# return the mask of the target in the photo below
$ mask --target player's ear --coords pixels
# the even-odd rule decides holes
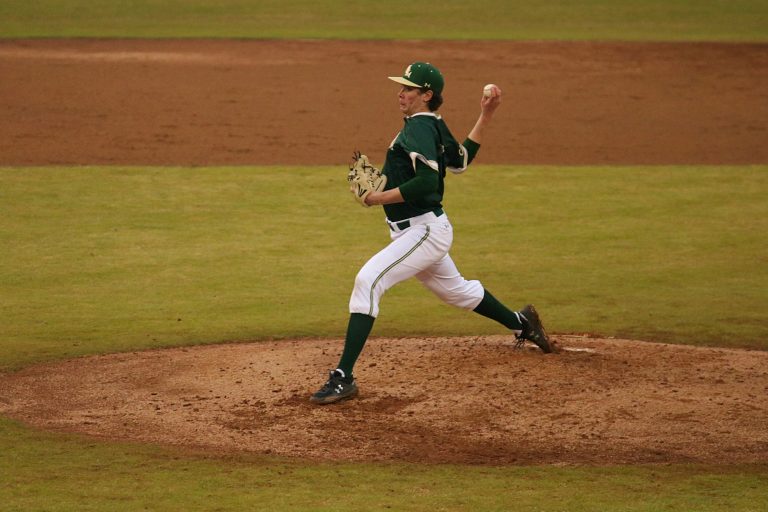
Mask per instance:
[[[431,100],[434,94],[434,92],[433,91],[429,89],[425,90],[422,89],[422,97],[424,102],[427,103]]]

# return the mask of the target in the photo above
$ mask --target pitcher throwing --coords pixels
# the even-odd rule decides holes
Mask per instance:
[[[355,396],[359,391],[352,371],[379,313],[379,303],[384,293],[396,284],[414,277],[446,303],[472,311],[501,323],[515,333],[518,347],[530,340],[546,353],[557,352],[557,345],[549,339],[534,306],[530,304],[519,311],[509,310],[476,280],[467,280],[461,275],[449,254],[453,239],[453,229],[442,204],[446,171],[457,174],[465,171],[478,152],[484,132],[501,102],[502,89],[492,85],[482,96],[480,117],[462,144],[456,141],[444,121],[436,112],[443,102],[444,79],[439,70],[429,63],[415,62],[407,67],[403,75],[389,78],[400,85],[398,96],[400,112],[405,116],[404,126],[391,143],[381,173],[364,156],[357,153],[348,177],[353,195],[363,206],[382,205],[390,231],[391,243],[370,259],[357,274],[349,305],[350,315],[343,352],[337,368],[331,372],[327,382],[309,399],[315,404],[329,404]]]

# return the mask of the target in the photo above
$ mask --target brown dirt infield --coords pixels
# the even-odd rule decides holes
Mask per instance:
[[[505,89],[504,103],[477,161],[483,163],[568,164],[768,164],[768,45],[682,44],[437,42],[0,40],[0,110],[7,121],[0,124],[0,165],[103,164],[193,165],[342,164],[354,148],[381,154],[400,125],[393,84],[383,79],[417,58],[437,63],[447,76],[446,104],[441,111],[459,137],[474,123],[482,84],[493,81]],[[312,407],[306,399],[337,359],[342,340],[311,340],[222,345],[99,356],[34,366],[0,377],[0,413],[37,427],[105,438],[163,443],[222,452],[247,452],[319,459],[374,460],[478,464],[696,462],[732,463],[768,461],[768,353],[671,345],[559,336],[568,350],[556,356],[512,349],[509,337],[486,336],[442,339],[371,339],[357,368],[362,390],[359,399],[330,407]]]
[[[633,341],[559,337],[568,351],[546,356],[534,348],[516,352],[510,337],[492,336],[467,338],[403,339],[372,338],[357,367],[361,393],[357,399],[330,406],[312,406],[307,398],[324,380],[318,369],[334,365],[342,340],[306,340],[208,346],[89,357],[31,367],[12,375],[0,376],[0,412],[43,429],[83,433],[102,438],[169,444],[224,453],[245,452],[317,459],[488,464],[603,464],[684,462],[733,463],[768,461],[768,430],[764,427],[768,405],[768,352],[663,345]]]
[[[768,164],[768,44],[663,44],[599,43],[257,41],[27,40],[0,42],[0,111],[7,122],[0,123],[0,165],[99,164],[205,165],[220,164],[338,164],[346,162],[354,149],[362,149],[377,162],[401,124],[396,101],[397,86],[384,77],[400,73],[407,62],[419,59],[436,62],[446,74],[445,106],[440,110],[457,136],[464,137],[476,119],[482,86],[490,81],[503,87],[505,99],[477,161],[481,163],[572,164]]]

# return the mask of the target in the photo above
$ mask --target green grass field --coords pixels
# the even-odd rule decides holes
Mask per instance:
[[[378,212],[361,210],[348,196],[338,169],[324,168],[94,168],[0,169],[0,371],[10,371],[36,362],[105,352],[233,340],[339,335],[345,327],[348,294],[356,268],[388,237]],[[668,342],[761,348],[768,347],[768,260],[766,254],[768,167],[537,168],[500,166],[475,168],[462,177],[462,195],[447,193],[448,211],[458,231],[453,255],[466,276],[479,278],[498,296],[511,304],[536,301],[553,332],[589,332]],[[154,446],[110,443],[74,436],[38,432],[0,417],[0,511],[454,510],[756,512],[768,509],[768,466],[481,467],[327,463],[189,452]],[[0,3],[0,38],[70,37],[604,40],[765,42],[768,38],[768,3],[763,0],[635,0],[442,2],[438,9],[411,1],[324,2],[259,0],[6,0]],[[443,306],[412,282],[389,292],[374,335],[502,333],[487,320]],[[290,193],[297,176],[318,193],[298,199]],[[346,227],[358,226],[353,240]],[[430,313],[416,318],[412,309]]]
[[[53,511],[210,511],[275,510],[306,511],[500,511],[575,512],[608,511],[639,512],[674,511],[682,512],[739,511],[761,512],[768,501],[768,468],[757,466],[714,467],[685,465],[625,467],[483,467],[329,463],[307,464],[290,460],[238,457],[221,458],[199,453],[185,453],[165,448],[95,442],[70,436],[36,433],[0,420],[0,443],[4,455],[0,459],[0,509],[6,512]]]
[[[220,341],[343,334],[350,284],[359,265],[388,239],[379,211],[358,208],[335,168],[84,168],[0,168],[0,289],[3,324],[0,363],[6,371],[43,360],[114,351]],[[587,168],[480,166],[460,177],[449,177],[447,205],[458,235],[452,253],[465,274],[479,278],[499,296],[517,303],[535,299],[553,331],[597,333],[683,343],[768,347],[768,277],[764,247],[768,221],[768,167],[663,167]],[[485,468],[376,464],[311,464],[281,459],[217,456],[34,432],[0,420],[0,501],[2,510],[350,510],[542,510],[703,511],[762,510],[768,503],[768,466],[526,467]],[[389,293],[374,335],[503,333],[503,329],[482,318],[443,305],[417,285],[409,283]],[[291,189],[298,177],[315,194],[295,200]],[[357,225],[355,237],[349,237],[349,224]]]
[[[479,4],[458,0],[447,0],[433,6],[407,0],[324,1],[234,0],[135,0],[129,1],[89,0],[5,0],[0,5],[0,37],[217,37],[270,38],[404,39],[618,40],[629,41],[766,41],[768,37],[768,3],[762,0],[590,0],[575,2],[548,0],[487,0]]]
[[[361,263],[389,241],[380,211],[356,209],[336,168],[274,168],[52,168],[0,169],[0,239],[5,247],[0,274],[5,337],[0,348],[0,367],[15,367],[46,359],[117,350],[230,340],[343,335],[351,283]],[[689,344],[768,348],[768,274],[764,249],[768,227],[768,167],[678,167],[586,168],[485,166],[449,180],[447,205],[458,235],[452,254],[466,276],[480,279],[493,293],[515,307],[534,301],[546,315],[549,330],[564,333],[590,333]],[[374,334],[391,336],[404,335],[502,333],[504,328],[477,316],[445,306],[414,282],[390,291]],[[296,178],[314,193],[297,199],[291,194]]]

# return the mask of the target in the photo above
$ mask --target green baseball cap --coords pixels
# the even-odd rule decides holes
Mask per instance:
[[[414,62],[408,66],[401,77],[387,77],[391,80],[404,85],[431,90],[436,94],[441,94],[444,86],[444,80],[442,74],[436,67],[429,63],[421,62]]]

